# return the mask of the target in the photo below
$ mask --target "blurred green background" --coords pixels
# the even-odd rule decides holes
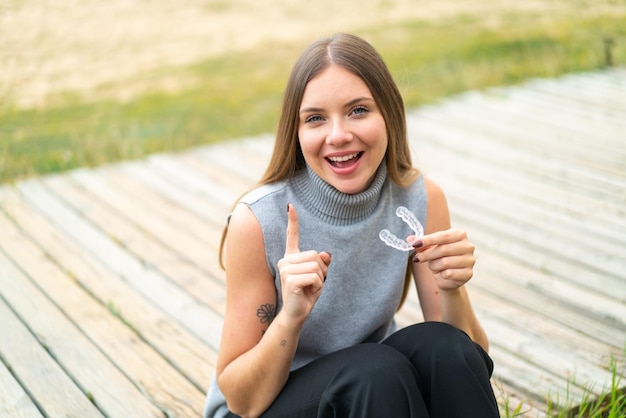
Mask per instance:
[[[137,74],[125,75],[84,90],[55,91],[40,98],[33,105],[20,102],[19,91],[5,79],[0,104],[0,183],[75,168],[140,157],[150,153],[178,150],[212,142],[274,131],[286,77],[296,57],[311,40],[331,33],[342,27],[339,23],[315,30],[315,22],[311,22],[312,28],[306,35],[266,39],[180,64],[169,61]],[[407,107],[413,107],[467,90],[519,83],[532,77],[551,77],[572,72],[587,71],[626,64],[626,1],[598,1],[534,2],[537,7],[496,9],[487,16],[483,11],[460,7],[435,18],[384,19],[364,26],[345,24],[346,30],[362,36],[374,44],[386,60],[405,98]],[[19,45],[0,42],[0,59],[5,61],[0,70],[23,71],[20,67],[7,65],[16,53],[27,54]],[[205,2],[211,13],[227,13],[229,3]],[[0,19],[4,13],[5,21],[21,6],[15,2],[0,7]],[[57,59],[52,49],[44,55],[46,60]],[[164,81],[179,80],[164,87]]]

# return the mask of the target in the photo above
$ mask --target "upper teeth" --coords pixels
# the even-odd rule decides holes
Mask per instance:
[[[331,161],[336,162],[340,162],[347,161],[349,160],[357,157],[359,153],[357,153],[359,152],[351,154],[342,156],[334,156],[327,158]]]

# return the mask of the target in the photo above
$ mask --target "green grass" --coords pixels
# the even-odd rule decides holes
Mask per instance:
[[[582,400],[570,400],[570,405],[575,405],[570,408],[554,408],[549,403],[548,408],[548,413],[549,417],[564,418],[622,418],[626,416],[626,394],[623,390],[623,384],[621,377],[618,373],[618,367],[616,359],[612,359],[610,364],[611,376],[611,384],[609,390],[601,396],[597,397],[592,396],[592,388],[586,391]]]
[[[150,153],[176,150],[227,139],[274,131],[284,85],[289,69],[303,47],[302,43],[264,45],[252,51],[224,56],[184,68],[169,69],[171,74],[193,80],[190,86],[175,93],[146,92],[127,102],[119,102],[112,99],[83,100],[72,94],[52,98],[50,107],[36,110],[19,110],[7,103],[0,104],[0,184],[27,177],[143,156]],[[398,26],[375,28],[358,33],[374,44],[386,59],[404,95],[407,107],[413,107],[471,89],[514,84],[532,77],[548,77],[570,72],[593,70],[605,66],[603,37],[610,35],[616,40],[613,59],[616,65],[626,65],[626,28],[624,15],[610,15],[592,18],[543,19],[529,15],[509,15],[501,27],[490,29],[477,19],[461,17],[436,24],[418,21]],[[156,74],[145,74],[145,79],[160,76]]]
[[[552,400],[549,394],[545,397],[548,399],[546,417],[549,418],[621,418],[626,417],[626,392],[624,392],[624,384],[620,373],[624,371],[622,366],[621,370],[616,359],[612,358],[608,367],[611,373],[611,378],[610,387],[599,397],[594,395],[593,387],[584,388],[582,399],[566,399],[565,402],[556,402]],[[520,402],[514,409],[510,404],[508,397],[501,406],[503,413],[503,418],[507,418],[524,417],[530,408]],[[624,355],[626,359],[626,350]]]

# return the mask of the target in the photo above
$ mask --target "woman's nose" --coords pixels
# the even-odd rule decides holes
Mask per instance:
[[[348,128],[346,122],[341,120],[334,120],[331,126],[331,129],[329,133],[326,138],[326,144],[338,146],[347,142],[352,141],[353,137],[352,133]]]

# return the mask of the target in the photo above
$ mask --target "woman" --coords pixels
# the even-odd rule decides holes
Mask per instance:
[[[440,188],[412,167],[402,98],[382,58],[366,41],[351,35],[341,34],[312,43],[295,64],[286,88],[273,156],[260,185],[242,198],[230,216],[223,245],[227,287],[227,303],[216,377],[210,389],[205,410],[205,417],[237,416],[252,417],[498,417],[498,410],[489,380],[492,369],[487,338],[473,311],[464,285],[472,276],[475,250],[463,231],[451,229],[446,199]],[[412,273],[426,322],[397,330],[393,319]],[[409,235],[405,242],[385,243],[395,233]],[[422,237],[416,222],[409,219],[413,213],[426,232]]]

